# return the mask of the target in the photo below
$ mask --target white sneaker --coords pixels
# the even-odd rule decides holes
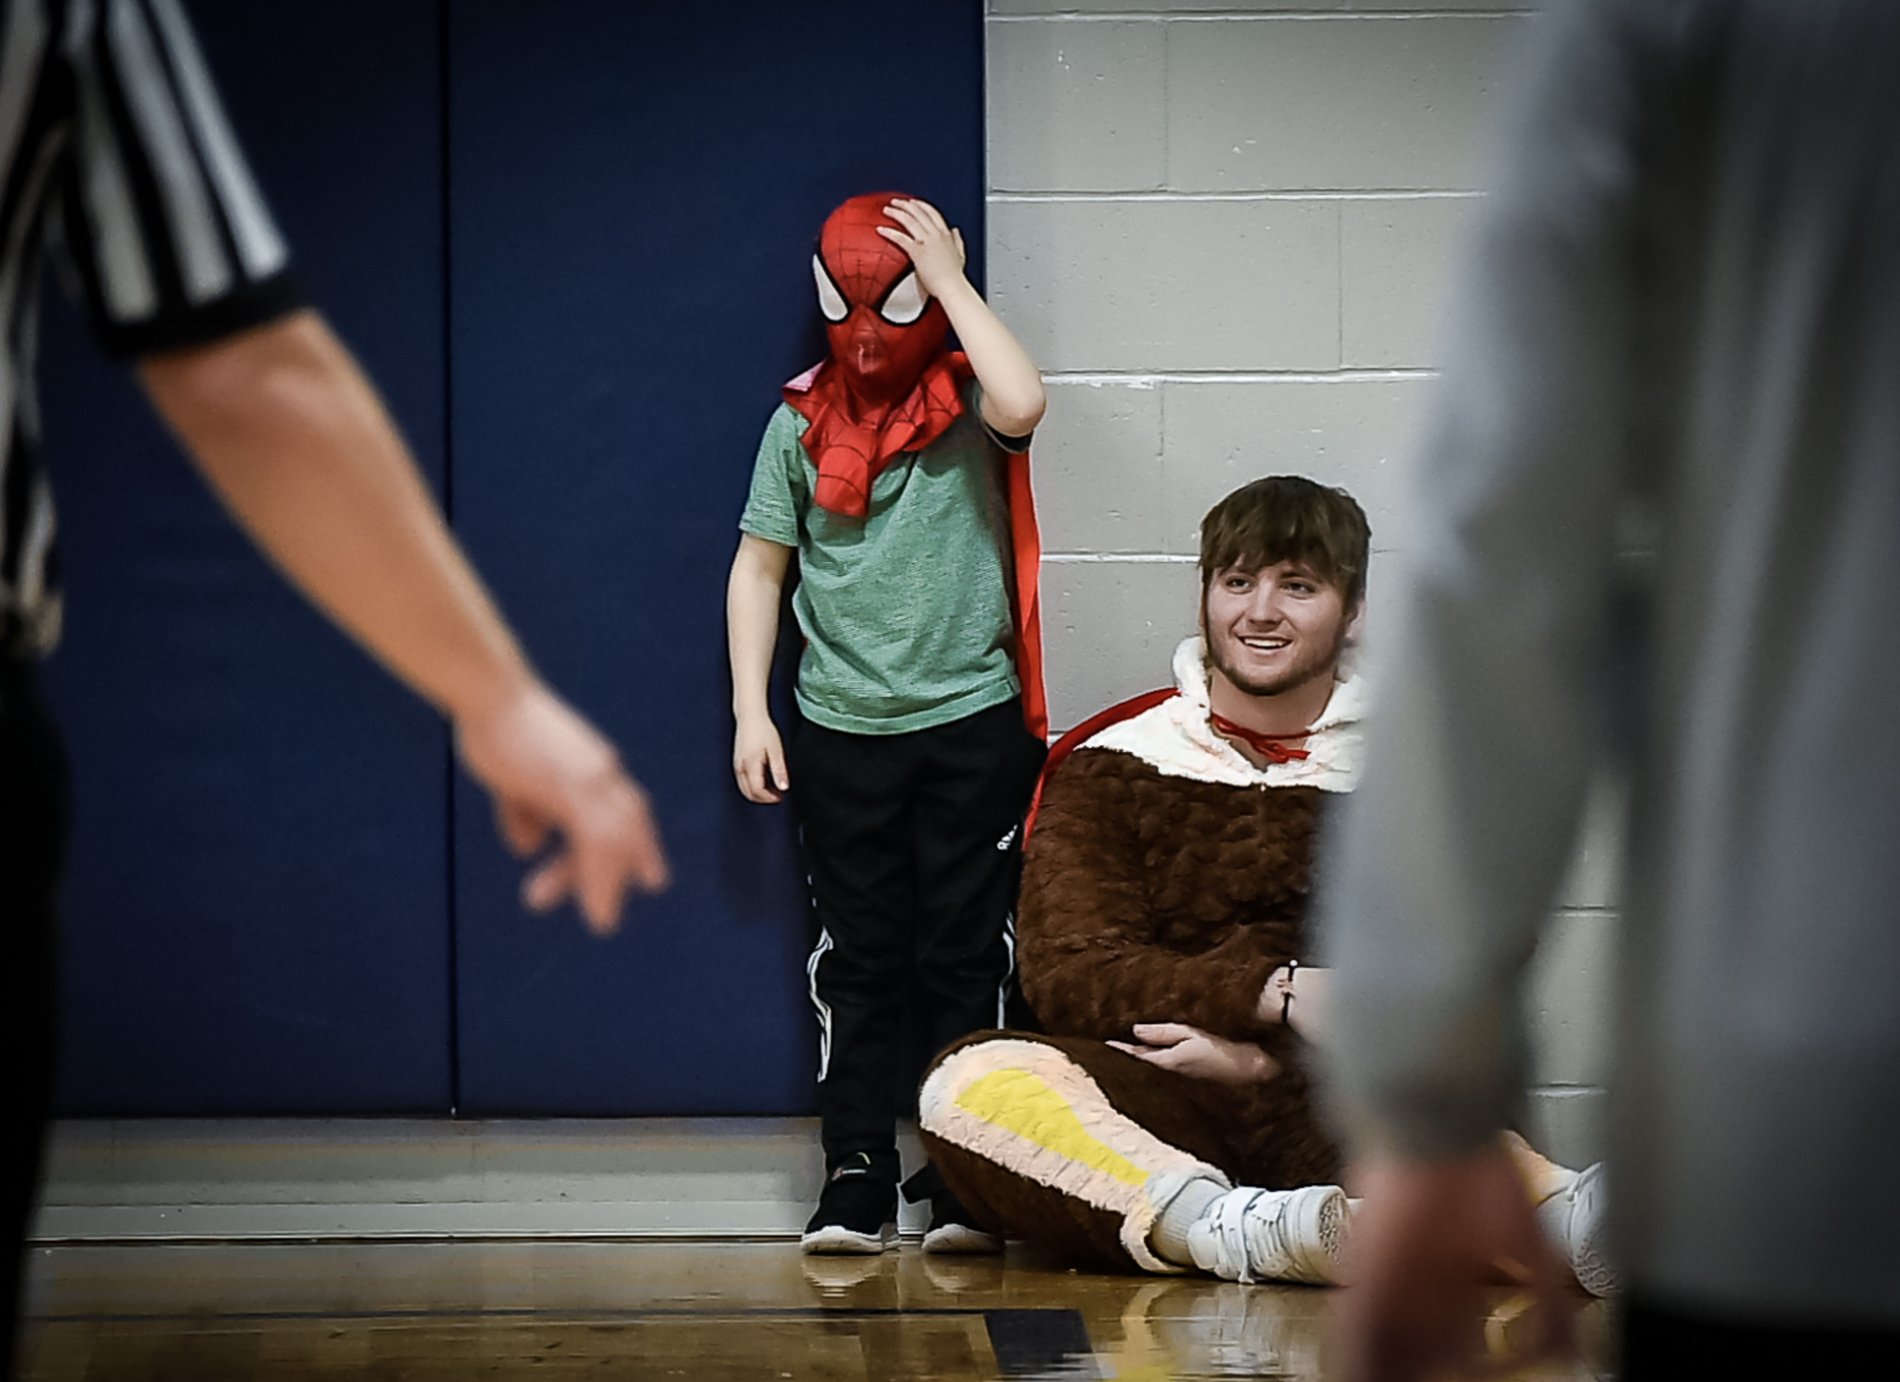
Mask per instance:
[[[1247,1284],[1267,1279],[1329,1285],[1339,1280],[1339,1260],[1350,1209],[1343,1189],[1328,1185],[1277,1192],[1242,1186],[1221,1196],[1188,1230],[1188,1247],[1196,1266],[1223,1279]]]
[[[1549,1196],[1537,1206],[1537,1216],[1545,1235],[1561,1250],[1581,1286],[1593,1296],[1602,1297],[1615,1294],[1621,1289],[1618,1275],[1605,1256],[1603,1242],[1607,1203],[1601,1161],[1577,1173],[1568,1186]]]

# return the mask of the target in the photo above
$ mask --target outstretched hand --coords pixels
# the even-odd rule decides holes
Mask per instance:
[[[457,722],[458,751],[466,767],[492,794],[500,834],[517,857],[535,853],[559,833],[559,848],[523,879],[522,902],[534,911],[546,912],[572,896],[590,931],[603,936],[617,929],[626,890],[657,892],[669,885],[668,865],[644,790],[625,772],[613,747],[594,727],[545,687],[536,683],[490,713]]]
[[[1106,1044],[1155,1065],[1190,1077],[1236,1085],[1263,1083],[1279,1074],[1280,1065],[1256,1045],[1220,1037],[1186,1023],[1145,1023],[1132,1027],[1137,1043],[1110,1041]]]
[[[951,228],[936,207],[919,199],[895,199],[885,209],[885,214],[904,229],[878,226],[877,233],[904,250],[912,260],[920,286],[932,296],[941,299],[963,279],[966,254],[960,231]]]
[[[1527,1181],[1500,1144],[1479,1153],[1448,1162],[1376,1161],[1363,1166],[1357,1181],[1365,1199],[1355,1214],[1338,1320],[1340,1375],[1347,1382],[1412,1382],[1449,1373],[1461,1376],[1513,1372],[1535,1359],[1569,1355],[1577,1296],[1570,1288],[1571,1274],[1540,1234]],[[1492,1357],[1485,1346],[1483,1294],[1504,1279],[1528,1290],[1536,1307],[1526,1348],[1511,1358]]]

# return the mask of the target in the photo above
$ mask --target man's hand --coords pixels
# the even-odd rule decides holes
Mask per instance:
[[[523,903],[535,911],[548,911],[572,895],[591,931],[602,936],[617,929],[626,889],[657,893],[669,884],[668,866],[644,791],[626,774],[612,746],[590,724],[545,687],[536,682],[489,712],[457,721],[458,752],[469,770],[492,794],[500,833],[517,857],[534,853],[558,831],[563,847],[529,874],[522,886]]]
[[[769,716],[740,718],[736,727],[733,760],[734,775],[741,793],[750,801],[761,804],[773,804],[782,800],[782,794],[791,787],[780,735]]]
[[[1494,1372],[1542,1357],[1567,1355],[1572,1348],[1572,1317],[1578,1303],[1569,1272],[1541,1236],[1526,1180],[1500,1144],[1481,1153],[1443,1163],[1376,1161],[1360,1167],[1359,1185],[1365,1200],[1355,1214],[1339,1320],[1340,1376],[1347,1382],[1409,1382],[1446,1373]],[[1507,1360],[1486,1357],[1482,1293],[1502,1278],[1528,1288],[1535,1300],[1538,1317],[1525,1355]]]
[[[1235,1085],[1264,1083],[1279,1074],[1279,1065],[1257,1046],[1216,1036],[1184,1022],[1135,1024],[1132,1031],[1140,1044],[1111,1041],[1106,1044],[1157,1066],[1200,1079]]]
[[[885,214],[905,229],[877,226],[878,233],[905,251],[912,260],[920,286],[933,297],[943,300],[963,284],[966,255],[960,232],[950,227],[936,208],[927,202],[915,199],[896,199],[885,208]]]

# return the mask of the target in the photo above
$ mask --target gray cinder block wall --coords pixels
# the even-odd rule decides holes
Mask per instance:
[[[1195,626],[1197,520],[1220,495],[1258,474],[1298,472],[1350,489],[1366,508],[1375,534],[1370,618],[1376,638],[1380,558],[1405,544],[1405,465],[1432,389],[1436,340],[1460,233],[1479,199],[1491,152],[1503,69],[1526,21],[1524,4],[1498,0],[1429,5],[1418,0],[1234,0],[1166,5],[1152,0],[988,0],[989,297],[1040,364],[1050,387],[1050,410],[1034,456],[1046,551],[1042,585],[1053,723],[1061,728],[1118,699],[1167,682],[1170,649]],[[1605,981],[1614,934],[1614,810],[1609,802],[1594,810],[1534,984],[1534,1137],[1577,1162],[1596,1155],[1604,1062]]]

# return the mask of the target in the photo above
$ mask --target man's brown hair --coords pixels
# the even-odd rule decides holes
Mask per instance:
[[[1364,595],[1370,531],[1363,509],[1344,489],[1325,486],[1300,476],[1270,476],[1250,482],[1221,499],[1201,522],[1200,567],[1203,598],[1216,574],[1234,568],[1252,571],[1285,561],[1298,562],[1341,589],[1348,610]]]

